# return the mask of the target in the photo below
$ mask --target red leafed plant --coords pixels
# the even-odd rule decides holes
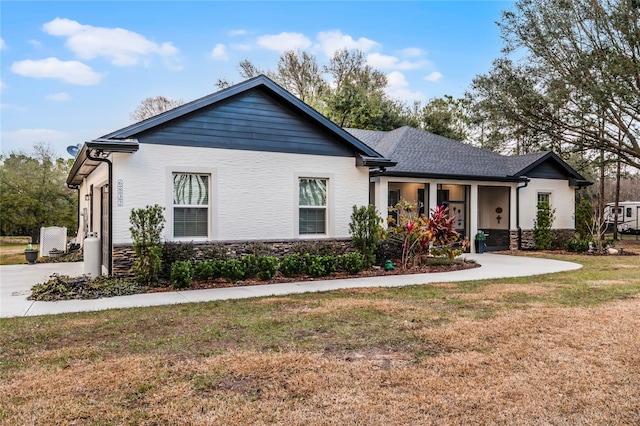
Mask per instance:
[[[460,249],[453,246],[459,241],[460,235],[453,226],[456,217],[448,217],[448,208],[440,205],[431,210],[431,218],[417,214],[417,204],[402,200],[398,204],[389,208],[390,212],[396,213],[397,220],[390,217],[389,222],[390,226],[388,232],[402,238],[402,256],[401,260],[402,268],[406,269],[410,266],[418,263],[427,256],[446,257],[452,259],[461,254],[466,247],[467,240],[462,241]]]
[[[455,216],[448,217],[449,208],[441,205],[431,209],[431,217],[429,221],[429,230],[432,236],[432,241],[433,245],[429,253],[435,256],[445,256],[452,259],[461,254],[467,247],[469,243],[466,239],[460,242],[460,248],[454,248],[454,244],[458,243],[461,236],[459,232],[454,228]]]

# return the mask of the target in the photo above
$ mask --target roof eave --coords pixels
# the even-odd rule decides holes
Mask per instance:
[[[88,176],[99,166],[100,162],[89,158],[88,154],[91,152],[101,155],[109,155],[113,153],[135,153],[139,148],[139,143],[136,139],[120,140],[103,139],[101,138],[84,143],[77,155],[68,176],[66,183],[68,187],[76,187],[81,184],[84,178]]]
[[[525,176],[485,176],[471,175],[449,174],[427,173],[420,173],[388,170],[377,175],[392,177],[409,177],[420,178],[441,179],[458,180],[481,181],[514,182],[522,182],[530,180]]]
[[[391,160],[391,159],[380,157],[370,157],[359,155],[357,157],[357,166],[361,166],[373,168],[384,168],[397,166],[397,162]]]

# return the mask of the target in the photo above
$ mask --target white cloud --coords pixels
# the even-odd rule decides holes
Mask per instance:
[[[11,67],[11,71],[15,73],[26,77],[59,79],[67,83],[79,85],[93,85],[100,82],[102,75],[96,72],[90,67],[78,61],[62,61],[54,57],[41,60],[26,60],[14,62]]]
[[[58,93],[53,93],[45,96],[45,99],[51,101],[55,101],[59,102],[70,101],[71,97],[68,93],[64,92],[60,92]]]
[[[432,72],[428,75],[424,77],[424,80],[427,81],[432,82],[436,82],[440,80],[443,76],[444,75],[439,72],[436,71]]]
[[[275,35],[265,35],[258,37],[257,42],[261,47],[282,52],[290,50],[302,49],[303,50],[309,48],[312,43],[307,37],[300,33],[283,32]]]
[[[36,40],[29,40],[28,43],[34,47],[38,49],[40,49],[42,47],[42,43],[40,41]]]
[[[424,53],[423,49],[410,47],[410,48],[401,49],[399,53],[404,57],[410,58],[413,57],[418,57],[422,56]]]
[[[140,34],[120,28],[107,28],[81,24],[75,21],[64,18],[57,18],[43,25],[43,30],[50,35],[67,37],[66,46],[82,59],[92,59],[98,57],[105,57],[113,64],[117,66],[125,66],[136,65],[142,59],[155,54],[167,59],[175,58],[179,51],[170,41],[160,44],[151,41]]]
[[[330,57],[338,50],[345,48],[350,50],[357,49],[366,52],[372,49],[380,46],[380,44],[372,40],[362,37],[356,40],[355,40],[349,35],[344,34],[339,30],[332,30],[318,33],[317,38],[318,42],[315,47],[319,50],[323,52],[326,56]]]
[[[6,45],[3,38],[0,37],[0,50],[4,50],[6,46]]]
[[[386,93],[391,97],[405,101],[424,100],[425,97],[423,93],[419,91],[411,91],[409,88],[409,83],[404,75],[396,70],[387,75],[387,79],[388,83],[385,89]]]
[[[248,34],[247,30],[242,29],[238,29],[236,30],[232,30],[227,33],[228,35],[228,36],[232,37],[244,35]]]
[[[5,89],[7,87],[3,80],[0,80],[0,90],[3,89]]]
[[[429,65],[429,62],[425,60],[420,60],[415,62],[405,61],[400,61],[397,57],[376,53],[372,53],[367,56],[367,63],[373,67],[380,69],[407,70],[424,68],[425,66]]]
[[[217,43],[211,52],[211,56],[214,60],[227,61],[229,60],[229,58],[226,51],[226,46],[223,44]]]
[[[42,142],[55,143],[64,141],[69,139],[69,135],[67,133],[50,129],[43,129],[37,128],[35,129],[22,129],[14,131],[3,131],[2,134],[3,143],[14,145],[31,145],[35,143]]]

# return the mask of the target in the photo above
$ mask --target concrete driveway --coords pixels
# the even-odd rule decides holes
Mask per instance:
[[[84,266],[82,262],[0,266],[0,317],[31,316],[122,308],[163,305],[194,302],[258,297],[365,287],[393,287],[440,282],[453,282],[538,275],[580,269],[582,265],[569,262],[528,257],[491,254],[481,254],[465,255],[466,258],[476,260],[482,267],[452,272],[327,280],[322,280],[253,286],[143,294],[106,298],[94,300],[76,300],[49,302],[33,301],[27,300],[31,286],[45,281],[54,273],[75,277],[83,274]]]

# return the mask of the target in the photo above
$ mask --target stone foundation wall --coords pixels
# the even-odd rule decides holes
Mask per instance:
[[[574,229],[555,229],[551,231],[554,235],[553,249],[560,249],[564,248],[567,242],[574,237],[575,231]],[[522,230],[521,231],[521,250],[532,250],[536,248],[533,236],[533,230]],[[511,230],[509,233],[509,246],[510,250],[518,250],[518,230]]]
[[[193,257],[201,260],[211,258],[236,258],[247,254],[266,255],[281,257],[293,251],[302,250],[306,251],[321,250],[330,246],[332,251],[344,253],[354,251],[350,239],[325,239],[321,240],[262,241],[238,241],[216,242],[192,243],[194,251]],[[120,277],[132,277],[135,254],[131,245],[113,245],[113,276]]]

